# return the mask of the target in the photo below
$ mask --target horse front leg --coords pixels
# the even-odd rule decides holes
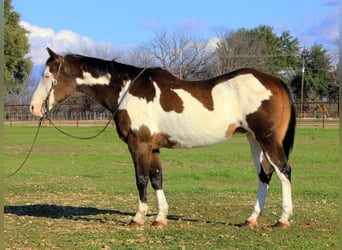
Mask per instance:
[[[136,183],[138,191],[139,197],[138,208],[136,213],[134,217],[131,221],[129,225],[133,225],[140,226],[144,224],[145,218],[148,211],[147,198],[147,187],[149,176],[149,171],[151,163],[151,152],[152,150],[150,144],[140,144],[133,148],[134,149],[130,148],[131,153],[134,164],[136,177]]]
[[[129,225],[134,226],[140,226],[144,225],[145,218],[148,211],[147,198],[146,188],[147,186],[148,180],[148,176],[138,176],[137,179],[137,185],[139,194],[139,198],[138,207],[137,211],[134,217],[129,224]]]
[[[152,152],[152,160],[151,164],[150,173],[149,173],[152,186],[156,192],[158,209],[158,213],[156,218],[152,225],[153,226],[161,227],[167,225],[168,204],[162,188],[162,169],[159,149],[154,149]]]

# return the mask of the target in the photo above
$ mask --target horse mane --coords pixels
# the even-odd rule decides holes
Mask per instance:
[[[115,60],[106,60],[98,58],[76,54],[70,54],[63,55],[65,62],[68,62],[69,69],[74,72],[76,71],[72,70],[77,68],[83,71],[91,73],[93,76],[97,77],[102,76],[109,73],[113,76],[116,75],[120,78],[125,78],[129,79],[136,76],[143,68],[119,62]],[[146,71],[151,76],[159,77],[162,76],[172,78],[177,78],[168,71],[160,67],[149,67]]]
[[[111,72],[111,63],[112,61],[105,60],[97,58],[85,56],[77,54],[68,54],[64,56],[65,61],[76,65],[83,71],[89,72],[90,73],[95,76],[101,76]]]

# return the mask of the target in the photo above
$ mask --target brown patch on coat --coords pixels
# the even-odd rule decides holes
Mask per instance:
[[[155,149],[163,147],[170,148],[174,148],[178,143],[177,141],[173,140],[171,140],[169,135],[164,133],[161,133],[154,135],[153,140],[153,148]]]
[[[154,99],[156,95],[156,91],[152,81],[145,76],[140,76],[133,84],[129,91],[130,94],[137,97],[144,99],[148,102],[152,102]]]
[[[286,134],[291,116],[291,104],[284,86],[281,80],[275,77],[256,71],[250,71],[265,87],[271,91],[270,99],[262,101],[261,105],[256,112],[249,114],[246,118],[249,128],[254,132],[256,140],[260,143],[263,149],[273,156],[272,160],[277,166],[281,167],[283,163],[284,153],[283,141]],[[271,172],[268,165],[266,163],[263,167],[266,172]]]
[[[210,111],[214,111],[214,103],[212,95],[212,90],[216,83],[215,81],[204,81],[201,83],[190,83],[187,85],[185,85],[184,90],[188,92],[201,103],[206,108]]]
[[[212,89],[216,84],[220,83],[219,78],[214,78],[210,80],[200,81],[185,81],[177,78],[171,74],[167,71],[160,69],[154,69],[154,71],[151,75],[150,80],[156,83],[159,88],[161,92],[160,103],[162,107],[166,112],[173,111],[180,113],[184,110],[183,101],[179,96],[174,90],[183,90],[187,92],[201,103],[206,108],[212,112],[214,105],[212,94]]]
[[[264,133],[268,138],[271,134],[275,136],[277,141],[281,144],[285,136],[288,127],[291,114],[291,105],[286,91],[284,91],[284,86],[280,79],[266,74],[258,71],[251,72],[265,87],[271,91],[272,95],[269,100],[263,102],[261,107],[258,109],[262,112],[261,118],[259,122],[266,121],[266,123],[271,124],[272,128],[270,126]],[[264,119],[272,120],[268,122]]]
[[[170,89],[164,89],[161,91],[160,100],[160,104],[162,107],[166,112],[174,111],[177,113],[182,113],[184,108],[182,99],[180,98],[178,94]]]
[[[226,129],[226,135],[225,133],[226,138],[230,138],[235,132],[235,130],[239,127],[235,124],[230,124],[228,127],[227,131]]]
[[[151,144],[153,149],[157,149],[163,147],[171,148],[176,146],[177,142],[170,139],[170,136],[164,133],[160,133],[151,135],[150,130],[145,126],[141,126],[139,130],[132,131],[131,126],[131,120],[128,114],[127,110],[118,110],[114,118],[117,131],[120,138],[127,143],[128,141],[128,136],[133,133],[135,138],[140,142],[149,143]]]
[[[146,145],[143,147],[147,147],[150,148],[151,152],[162,147],[172,148],[178,144],[176,141],[170,140],[170,136],[166,134],[162,133],[155,134],[151,134],[150,130],[147,126],[143,125],[137,130],[129,130],[125,140],[127,143],[131,152],[136,152],[142,145]]]
[[[119,136],[123,141],[127,142],[127,138],[129,133],[131,129],[130,128],[131,124],[131,120],[128,114],[127,110],[118,110],[114,118],[115,123],[117,132]]]

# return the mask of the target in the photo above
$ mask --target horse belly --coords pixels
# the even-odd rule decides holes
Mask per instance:
[[[170,136],[170,140],[177,142],[177,146],[182,147],[191,147],[211,145],[227,139],[227,131],[231,124],[234,124],[238,123],[238,109],[236,100],[233,95],[228,92],[219,90],[218,89],[219,95],[215,95],[215,91],[213,91],[214,101],[214,109],[210,111],[188,93],[182,90],[176,90],[177,94],[181,97],[184,102],[184,109],[182,113],[168,112],[163,112],[160,114],[159,125],[160,131]]]
[[[229,125],[225,122],[216,123],[211,120],[204,118],[206,117],[189,119],[182,117],[178,118],[170,119],[166,119],[167,124],[163,124],[160,128],[160,132],[169,136],[169,140],[176,143],[176,147],[193,147],[204,146],[214,144],[222,141],[226,139],[226,132]]]

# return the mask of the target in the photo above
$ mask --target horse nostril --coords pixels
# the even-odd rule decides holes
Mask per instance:
[[[34,106],[32,104],[30,107],[30,112],[32,113],[34,110]]]

